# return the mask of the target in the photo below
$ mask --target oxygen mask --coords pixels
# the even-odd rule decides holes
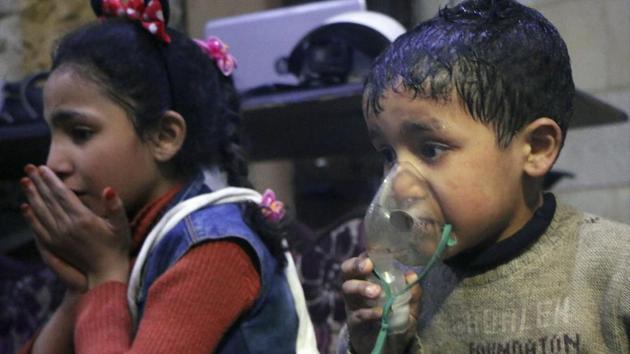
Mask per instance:
[[[454,245],[457,241],[451,233],[451,225],[447,224],[441,209],[427,181],[411,163],[403,162],[394,165],[387,175],[371,203],[365,216],[364,223],[367,245],[367,252],[374,265],[374,274],[384,291],[384,295],[381,301],[383,308],[383,325],[390,334],[406,330],[409,312],[410,287],[414,284],[405,284],[405,273],[412,271],[417,272],[419,282],[428,271],[441,257],[446,247]]]

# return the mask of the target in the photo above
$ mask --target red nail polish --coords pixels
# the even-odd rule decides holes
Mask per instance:
[[[105,191],[104,195],[107,200],[112,200],[116,197],[116,193],[114,192],[113,188],[109,187],[107,187]]]
[[[20,210],[22,213],[23,214],[27,213],[30,209],[30,206],[28,204],[24,203],[20,205]]]
[[[27,177],[24,177],[20,179],[20,183],[23,188],[27,188],[32,184],[31,180]]]
[[[24,168],[25,173],[30,174],[34,172],[36,168],[35,166],[31,164],[27,164]]]

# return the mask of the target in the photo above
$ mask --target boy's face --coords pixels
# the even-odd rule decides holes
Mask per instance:
[[[381,100],[383,110],[377,115],[367,115],[366,120],[373,144],[377,150],[383,153],[390,167],[395,163],[407,163],[413,165],[427,181],[423,188],[430,188],[429,193],[441,209],[446,222],[452,225],[459,244],[446,250],[445,256],[450,257],[464,250],[470,249],[485,241],[496,241],[510,236],[524,225],[532,214],[524,200],[522,182],[524,175],[523,169],[525,152],[519,136],[515,136],[512,143],[505,149],[498,148],[495,134],[492,128],[474,120],[456,99],[444,102],[415,98],[408,92],[396,93],[389,89]]]

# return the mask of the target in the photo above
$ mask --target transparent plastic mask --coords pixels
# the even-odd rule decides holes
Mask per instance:
[[[454,236],[450,233],[451,227],[445,221],[444,215],[426,180],[411,163],[403,162],[394,165],[384,180],[368,209],[364,221],[368,256],[374,264],[375,272],[381,285],[387,285],[386,292],[397,298],[393,302],[391,318],[389,325],[390,332],[399,332],[405,330],[408,316],[409,286],[405,281],[405,272],[415,271],[421,279],[433,264],[441,258],[444,250],[456,243]]]

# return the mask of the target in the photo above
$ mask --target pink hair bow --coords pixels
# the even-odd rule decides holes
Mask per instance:
[[[215,61],[217,66],[225,76],[230,76],[237,66],[237,62],[235,58],[228,52],[228,46],[217,37],[210,37],[204,41],[202,40],[195,39],[195,41],[204,51],[207,55]]]
[[[167,33],[162,6],[159,0],[151,0],[145,7],[144,0],[128,0],[125,5],[119,0],[102,0],[102,12],[104,16],[115,17],[125,17],[134,21],[139,21],[143,27],[158,38],[166,43],[170,43],[170,37]]]
[[[277,222],[283,218],[285,214],[284,204],[280,201],[276,199],[276,194],[270,189],[268,189],[264,192],[260,206],[261,206],[263,215],[268,219],[274,222]]]

